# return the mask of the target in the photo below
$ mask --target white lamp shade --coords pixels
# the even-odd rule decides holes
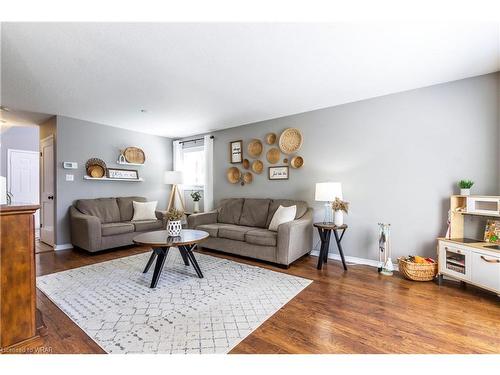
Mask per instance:
[[[181,171],[165,171],[164,174],[164,182],[165,184],[174,185],[178,185],[183,183],[183,176]]]
[[[333,202],[337,198],[342,199],[342,188],[340,182],[324,182],[322,183],[316,183],[315,200],[318,201]]]

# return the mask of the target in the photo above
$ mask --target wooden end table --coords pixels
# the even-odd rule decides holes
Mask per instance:
[[[144,233],[137,236],[133,239],[134,243],[141,245],[151,246],[152,253],[143,272],[147,274],[156,257],[157,259],[150,287],[154,288],[156,287],[164,265],[170,247],[177,247],[179,250],[185,265],[189,266],[191,263],[199,278],[203,278],[202,272],[194,256],[193,250],[199,242],[209,237],[209,233],[199,230],[183,229],[180,235],[173,237],[168,235],[166,230],[162,230]]]
[[[321,245],[317,268],[318,270],[322,270],[323,263],[327,263],[331,233],[333,232],[337,246],[342,262],[344,270],[347,270],[347,268],[341,244],[341,241],[348,226],[346,224],[338,226],[332,223],[315,223],[312,225],[318,229],[318,230],[321,241]],[[341,231],[340,235],[339,235],[338,231]]]

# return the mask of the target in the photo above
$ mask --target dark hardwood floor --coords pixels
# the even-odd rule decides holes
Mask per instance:
[[[315,281],[233,349],[230,353],[500,353],[500,298],[495,295],[470,286],[463,288],[457,282],[445,281],[441,287],[431,282],[411,282],[397,275],[390,277],[379,276],[373,267],[355,265],[349,266],[348,271],[344,272],[339,262],[331,261],[320,272],[316,268],[317,257],[307,256],[299,260],[286,270],[259,262],[202,250],[201,252],[311,279]],[[44,352],[59,353],[104,353],[95,343],[42,293],[38,291],[38,307],[42,312],[49,333],[43,338]],[[125,249],[92,254],[76,250],[67,250],[37,254],[37,274],[42,275],[148,251],[145,247],[133,247]]]

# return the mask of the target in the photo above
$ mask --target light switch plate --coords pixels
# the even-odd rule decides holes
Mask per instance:
[[[72,174],[66,174],[66,181],[74,181],[74,175]]]

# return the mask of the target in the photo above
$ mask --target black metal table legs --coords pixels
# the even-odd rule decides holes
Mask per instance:
[[[320,252],[317,267],[318,271],[322,269],[323,263],[327,263],[329,247],[331,235],[332,231],[333,231],[338,250],[341,258],[344,270],[347,270],[347,268],[343,251],[341,244],[342,239],[346,229],[342,229],[342,232],[339,237],[338,229],[327,229],[318,227],[318,230],[321,242]]]
[[[154,248],[150,257],[143,272],[143,273],[147,273],[151,267],[156,258],[156,263],[150,287],[155,288],[156,287],[164,265],[167,256],[169,251],[169,247],[161,247],[159,248]],[[186,266],[192,264],[199,278],[203,278],[202,272],[195,258],[193,251],[196,245],[184,245],[178,247],[182,258]]]

